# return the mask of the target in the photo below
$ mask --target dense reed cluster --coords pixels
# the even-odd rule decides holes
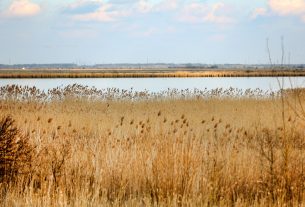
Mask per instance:
[[[235,89],[206,91],[194,90],[170,90],[158,93],[127,91],[115,89],[100,90],[78,85],[72,85],[64,88],[57,88],[44,92],[33,87],[5,86],[0,89],[0,147],[5,150],[8,142],[3,137],[10,137],[12,149],[12,159],[0,163],[1,174],[4,179],[0,179],[0,205],[5,206],[227,206],[285,206],[304,205],[305,201],[305,140],[304,126],[305,114],[303,110],[303,89],[283,90],[276,93],[257,90],[242,91]],[[0,159],[7,159],[7,154],[1,151]],[[13,132],[8,136],[9,131]]]
[[[78,84],[74,84],[63,87],[56,87],[47,91],[41,90],[35,87],[22,86],[18,85],[8,85],[0,87],[0,99],[4,100],[27,101],[40,101],[63,100],[71,98],[83,98],[89,100],[150,100],[159,99],[157,100],[166,99],[197,99],[224,98],[267,98],[280,96],[280,91],[272,91],[270,90],[264,91],[258,88],[254,89],[248,89],[244,90],[231,87],[227,89],[220,88],[210,89],[205,88],[204,90],[196,89],[189,89],[181,90],[169,88],[166,90],[158,92],[149,92],[148,90],[140,91],[136,91],[132,88],[129,90],[114,88],[98,89],[94,87],[83,86]]]

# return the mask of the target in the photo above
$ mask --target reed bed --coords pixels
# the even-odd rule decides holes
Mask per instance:
[[[304,89],[287,90],[266,93],[259,90],[218,89],[213,91],[185,90],[170,90],[158,93],[127,91],[112,89],[99,90],[79,85],[73,85],[44,92],[32,87],[22,87],[14,85],[0,88],[0,97],[0,205],[5,206],[235,206],[303,206],[305,199],[305,176],[304,172],[305,156],[304,122],[305,114],[303,110],[304,96]]]
[[[0,78],[140,78],[163,77],[286,77],[301,76],[305,76],[305,70],[301,69],[278,68],[268,69],[258,69],[240,70],[236,69],[236,70],[231,69],[229,70],[219,69],[215,70],[199,69],[187,69],[153,69],[109,69],[71,69],[69,70],[65,69],[61,70],[55,69],[30,69],[26,70],[14,69],[0,70]]]
[[[276,91],[268,90],[264,91],[258,88],[254,89],[248,89],[244,90],[231,87],[227,89],[219,88],[212,89],[210,90],[206,88],[204,90],[196,89],[197,88],[181,90],[168,88],[167,90],[156,92],[149,92],[148,90],[136,91],[131,88],[130,90],[114,88],[98,89],[94,87],[83,86],[78,84],[74,84],[63,87],[59,87],[47,90],[48,91],[41,90],[35,87],[22,86],[18,85],[8,85],[0,87],[0,99],[5,100],[28,101],[35,101],[42,102],[64,100],[71,98],[94,100],[112,100],[110,101],[119,100],[139,100],[184,99],[190,99],[233,98],[266,98],[275,97],[280,95],[280,91]]]

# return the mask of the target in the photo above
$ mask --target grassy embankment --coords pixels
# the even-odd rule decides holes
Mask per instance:
[[[2,99],[0,103],[1,118],[9,115],[17,121],[13,124],[21,130],[14,135],[7,130],[0,130],[0,146],[6,146],[5,138],[16,137],[19,142],[11,142],[22,150],[14,148],[10,158],[2,152],[0,159],[1,176],[0,181],[1,206],[151,206],[226,206],[235,204],[239,206],[268,206],[305,205],[305,163],[304,114],[301,105],[305,103],[302,95],[285,95],[284,100],[277,96],[258,98],[257,94],[249,98],[246,94],[236,97],[232,91],[198,93],[195,97],[190,97],[191,92],[184,92],[188,98],[177,97],[174,92],[151,97],[145,92],[134,96],[129,92],[110,90],[103,96],[103,100],[90,98],[101,92],[75,86],[75,89],[53,90],[48,98],[37,90],[9,87],[0,89]],[[75,98],[76,91],[85,96],[81,98]],[[17,100],[26,94],[29,96],[24,100]],[[2,120],[0,127],[4,128],[6,122]],[[132,96],[138,100],[131,100]]]
[[[231,70],[217,69],[218,70],[180,68],[178,69],[134,69],[69,69],[71,70],[65,69],[60,70],[56,69],[29,69],[25,70],[15,69],[0,69],[0,78],[118,78],[123,77],[127,78],[146,77],[274,77],[301,76],[305,76],[305,70],[285,69],[278,68],[270,69],[263,69],[237,70],[229,69]]]

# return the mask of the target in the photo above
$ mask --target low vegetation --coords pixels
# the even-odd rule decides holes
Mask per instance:
[[[268,68],[260,69],[217,69],[213,70],[204,68],[202,69],[179,68],[163,69],[28,69],[24,70],[18,69],[0,69],[0,78],[140,78],[163,77],[282,77],[305,76],[305,69],[295,69],[278,67],[272,69]]]
[[[234,206],[300,206],[305,204],[305,148],[304,129],[305,113],[303,109],[304,93],[302,89],[280,91],[276,93],[258,90],[216,89],[212,91],[188,90],[170,90],[158,93],[140,92],[111,89],[100,90],[77,85],[54,89],[44,92],[35,88],[15,86],[0,87],[0,172],[0,201],[2,206]]]

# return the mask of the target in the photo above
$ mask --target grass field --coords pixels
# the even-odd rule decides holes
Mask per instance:
[[[2,206],[234,206],[290,206],[305,205],[305,176],[304,172],[305,156],[304,122],[305,114],[303,109],[304,99],[303,90],[293,90],[271,95],[260,95],[260,92],[249,92],[237,96],[234,91],[222,91],[218,93],[199,93],[193,96],[191,92],[173,92],[151,96],[146,92],[136,94],[126,91],[119,92],[115,89],[109,89],[107,94],[103,96],[97,90],[75,85],[62,90],[51,90],[46,95],[34,88],[24,88],[13,86],[0,88],[0,109],[1,113],[0,134],[0,202]]]
[[[278,68],[254,69],[243,69],[245,70],[237,69],[217,69],[213,70],[204,68],[202,69],[181,68],[159,69],[28,69],[24,70],[18,69],[0,69],[0,78],[120,78],[153,77],[282,77],[301,76],[305,76],[305,69],[298,69],[282,68]]]

